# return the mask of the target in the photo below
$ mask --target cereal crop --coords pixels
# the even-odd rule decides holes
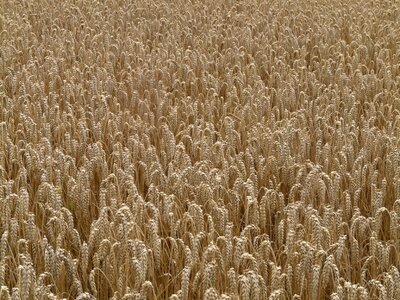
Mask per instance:
[[[208,299],[303,299],[400,300],[400,0],[213,0],[1,0],[0,9],[0,299],[169,299],[173,300]]]

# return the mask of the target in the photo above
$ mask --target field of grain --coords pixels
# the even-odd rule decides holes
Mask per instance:
[[[169,299],[173,300],[210,299],[364,299],[400,300],[400,2],[391,0],[311,0],[287,1],[237,0],[97,0],[1,0],[0,8],[0,299]]]

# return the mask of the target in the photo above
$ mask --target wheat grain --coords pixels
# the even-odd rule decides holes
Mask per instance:
[[[59,3],[28,0],[22,3],[6,1],[0,21],[0,204],[0,274],[1,298],[24,299],[146,299],[252,298],[257,299],[381,298],[396,299],[400,297],[399,252],[400,155],[398,149],[400,133],[399,54],[398,2],[385,1],[299,1],[295,3],[254,1],[123,1],[111,0],[92,3],[70,0]]]

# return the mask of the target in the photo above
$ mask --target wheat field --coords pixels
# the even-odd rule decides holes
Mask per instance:
[[[252,299],[360,299],[399,300],[400,293],[400,2],[392,0],[310,0],[289,1],[247,0],[134,0],[2,0],[0,4],[0,238],[0,299],[183,299]]]

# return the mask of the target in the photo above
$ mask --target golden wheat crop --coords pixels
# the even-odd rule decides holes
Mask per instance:
[[[0,4],[0,299],[252,299],[360,299],[399,300],[400,294],[400,2],[396,0],[301,0],[297,1],[265,0],[64,0],[2,0]]]

